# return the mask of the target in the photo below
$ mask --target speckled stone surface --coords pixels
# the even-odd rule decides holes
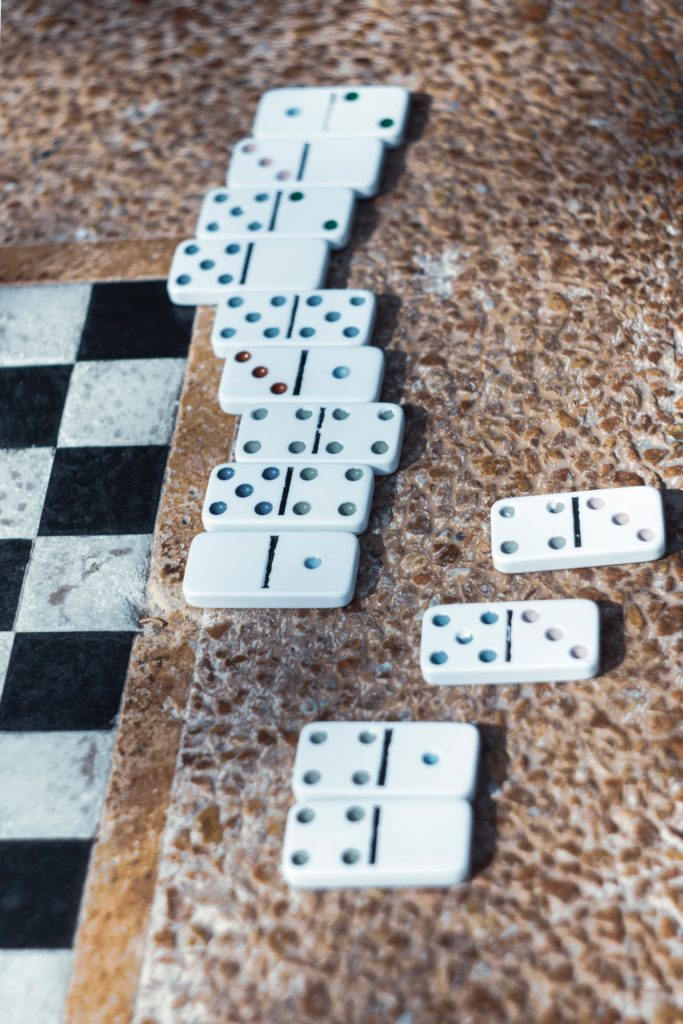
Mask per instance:
[[[328,284],[371,288],[381,295],[377,342],[388,350],[385,398],[405,402],[409,421],[400,472],[378,483],[354,604],[338,612],[198,612],[184,608],[180,588],[187,547],[199,524],[206,474],[228,452],[233,426],[214,401],[220,368],[209,350],[210,312],[198,317],[154,542],[146,628],[134,648],[109,792],[80,928],[68,1021],[196,1024],[309,1021],[418,1024],[495,1022],[673,1024],[680,1020],[681,755],[681,518],[680,340],[680,100],[677,65],[683,22],[673,0],[632,4],[514,0],[505,5],[334,1],[321,7],[310,3],[92,6],[43,2],[7,10],[5,28],[11,150],[3,170],[8,201],[0,216],[4,241],[27,247],[0,254],[7,279],[86,279],[87,256],[66,271],[48,242],[182,236],[192,228],[202,192],[222,181],[230,145],[248,130],[259,92],[278,84],[394,81],[416,94],[408,146],[388,157],[384,194],[359,209],[351,248],[334,258]],[[319,716],[473,720],[482,726],[484,747],[473,882],[449,891],[290,893],[279,878],[278,863],[297,732]],[[420,614],[432,601],[589,596],[602,602],[607,663],[599,680],[584,683],[452,690],[426,687],[416,662]],[[656,564],[503,578],[491,568],[486,523],[489,505],[500,494],[643,482],[666,488],[671,551]],[[163,274],[172,244],[160,241],[138,263],[136,242],[118,249],[132,276]]]

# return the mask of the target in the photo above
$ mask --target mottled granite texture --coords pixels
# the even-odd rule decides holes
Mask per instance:
[[[378,485],[355,602],[342,611],[198,613],[183,607],[180,585],[188,543],[200,526],[201,493],[211,464],[227,454],[233,423],[214,401],[219,371],[208,344],[211,314],[198,319],[152,555],[151,612],[134,649],[111,783],[81,926],[69,1021],[201,1024],[308,1021],[418,1024],[495,1022],[673,1024],[680,1019],[680,834],[681,575],[674,529],[681,509],[680,386],[675,360],[680,328],[680,68],[683,23],[677,3],[512,0],[508,3],[345,3],[59,5],[53,1],[11,7],[5,14],[7,116],[12,142],[3,169],[6,203],[0,215],[5,243],[182,236],[192,229],[201,193],[223,179],[229,146],[248,130],[258,94],[274,84],[395,80],[417,93],[409,146],[389,157],[383,196],[360,209],[351,249],[335,257],[329,283],[372,288],[382,295],[378,342],[389,350],[385,397],[407,403],[408,427],[401,471]],[[277,868],[296,736],[302,724],[317,716],[456,719],[480,722],[486,741],[472,884],[449,892],[293,894],[282,885]],[[423,685],[417,668],[418,617],[430,601],[585,595],[603,601],[607,658],[600,680],[574,684],[444,690]],[[673,551],[657,564],[505,578],[491,569],[486,524],[489,503],[503,493],[642,482],[666,488]],[[18,279],[87,278],[88,257],[65,269],[56,250],[37,247],[1,260]],[[130,276],[163,273],[171,243],[158,243],[141,271],[134,244],[117,251]]]

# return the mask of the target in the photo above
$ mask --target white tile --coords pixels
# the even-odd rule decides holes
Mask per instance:
[[[11,654],[14,632],[0,632],[0,695],[1,695]]]
[[[27,839],[92,838],[96,833],[107,780],[114,737],[114,731],[92,732],[40,732],[0,733],[0,840]]]
[[[0,1004],[3,1024],[63,1024],[66,998],[73,965],[73,952],[69,950],[0,950]]]
[[[0,449],[0,539],[17,538],[34,538],[38,529],[53,459],[53,448],[30,448],[28,449]]]
[[[167,444],[171,440],[178,397],[182,383],[185,360],[162,358],[82,362],[76,364],[71,378],[60,429],[58,446]]]
[[[68,285],[12,286],[0,288],[0,365],[30,365],[71,363],[76,358],[91,292],[90,284]]]
[[[35,542],[24,585],[15,629],[25,631],[98,630],[128,630],[137,628],[146,585],[151,536],[146,535],[124,536],[39,537]]]

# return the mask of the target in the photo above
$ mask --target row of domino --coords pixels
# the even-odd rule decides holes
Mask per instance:
[[[324,272],[306,288],[278,269],[277,287],[269,276],[286,237],[314,241],[334,247],[346,242],[352,206],[337,190],[350,187],[361,195],[372,195],[380,173],[368,145],[351,159],[355,172],[341,171],[343,148],[329,136],[329,113],[384,90],[277,90],[262,97],[252,139],[239,144],[231,162],[227,188],[210,193],[203,205],[197,239],[183,243],[172,268],[169,290],[176,301],[220,303],[211,336],[215,354],[226,359],[218,399],[225,412],[244,414],[236,442],[236,463],[217,467],[211,475],[203,510],[204,537],[239,528],[240,551],[195,539],[207,549],[197,562],[200,578],[214,581],[198,604],[294,606],[339,604],[351,599],[357,563],[355,536],[366,527],[375,473],[393,472],[399,458],[403,424],[400,407],[373,403],[381,388],[382,353],[368,348],[374,319],[374,298],[369,292],[318,290]],[[472,832],[472,806],[479,737],[475,726],[452,723],[325,723],[307,725],[301,735],[294,770],[295,805],[287,817],[282,870],[288,883],[301,887],[449,885],[467,878]],[[598,608],[590,601],[559,600],[430,607],[423,619],[421,667],[428,682],[454,684],[586,678],[598,671],[600,645]],[[493,565],[503,573],[640,561],[660,556],[665,546],[661,496],[650,488],[626,488],[564,495],[539,495],[498,500],[490,513]],[[329,205],[302,189],[266,193],[266,186],[289,181],[330,187]],[[326,563],[333,565],[330,578],[321,573],[315,601],[306,590],[306,570]],[[309,142],[288,138],[290,119],[304,116]],[[205,248],[233,224],[246,225],[221,248]],[[278,535],[258,529],[277,507]],[[259,142],[262,112],[268,131],[284,138]],[[271,234],[270,247],[250,242],[250,232]],[[298,249],[306,273],[314,250]],[[332,543],[328,558],[306,553],[321,550],[326,538]],[[263,187],[260,193],[237,193],[232,187]],[[225,593],[226,566],[233,573],[230,594]],[[335,568],[348,567],[342,587]],[[253,568],[265,567],[255,586]],[[235,272],[222,258],[234,257]]]
[[[378,402],[384,371],[384,353],[369,345],[375,318],[375,297],[368,291],[323,289],[329,251],[348,242],[356,197],[371,197],[378,189],[385,146],[398,146],[403,137],[410,96],[399,87],[280,89],[266,93],[259,102],[252,137],[237,143],[228,167],[226,187],[209,191],[203,202],[195,236],[177,247],[167,285],[173,302],[218,305],[211,338],[215,354],[225,360],[218,395],[223,412],[242,415],[235,443],[235,461],[214,468],[209,481],[202,515],[205,532],[192,540],[183,585],[187,603],[202,607],[333,607],[347,604],[353,597],[359,558],[358,534],[367,526],[376,475],[396,471],[404,432],[401,407]]]

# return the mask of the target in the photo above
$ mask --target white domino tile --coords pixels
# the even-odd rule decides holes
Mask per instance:
[[[664,553],[666,540],[661,493],[651,486],[628,487],[505,498],[496,502],[491,508],[491,540],[494,565],[500,572],[511,573],[633,563],[657,559]]]
[[[300,735],[293,774],[293,788],[297,801],[334,797],[341,798],[383,799],[391,797],[448,797],[472,799],[476,786],[479,752],[479,732],[472,724],[448,722],[346,722],[320,721],[305,726]]]
[[[194,538],[190,548],[183,585],[185,598],[190,605],[215,608],[319,608],[340,607],[349,603],[353,596],[359,558],[358,538],[353,534],[337,532],[274,533],[245,532],[206,532]]]
[[[431,607],[423,615],[420,664],[423,677],[430,683],[452,685],[541,682],[587,679],[598,673],[600,656],[600,627],[598,605],[591,601],[580,599],[540,600],[539,601],[451,604]]]
[[[281,347],[305,344],[311,348],[332,345],[355,346],[368,344],[375,321],[376,305],[375,296],[369,291],[350,289],[323,289],[299,293],[257,292],[231,295],[218,305],[214,321],[211,340],[215,355],[224,358],[248,345],[277,345]]]
[[[379,475],[395,472],[399,462],[404,425],[403,411],[400,406],[386,403],[350,403],[345,406],[301,404],[290,402],[280,406],[268,402],[245,413],[240,422],[235,445],[236,462],[307,464],[311,462],[322,463],[367,464]]]
[[[233,149],[228,170],[226,182],[230,188],[290,188],[300,184],[315,186],[351,188],[358,196],[367,197],[375,195],[378,190],[384,153],[384,145],[378,138],[324,138],[307,141],[296,138],[268,139],[242,139]]]
[[[296,530],[335,530],[358,534],[366,530],[374,486],[374,475],[368,466],[332,465],[253,465],[236,463],[217,466],[211,473],[203,507],[202,520],[206,531],[245,530],[277,531]]]
[[[230,355],[225,361],[219,388],[219,405],[225,413],[242,413],[255,403],[270,403],[299,402],[312,400],[322,403],[351,403],[376,401],[380,394],[384,371],[384,353],[379,349],[371,346],[312,349],[295,347],[257,346],[254,350],[242,349]]]
[[[466,800],[422,798],[383,799],[319,799],[296,804],[289,812],[286,825],[282,864],[283,877],[290,885],[300,888],[331,888],[447,886],[464,881],[468,877],[472,842],[472,807]]]
[[[226,238],[234,241],[241,240],[253,241],[260,238],[303,239],[323,239],[336,249],[346,246],[350,235],[355,201],[354,192],[345,188],[316,188],[307,186],[283,192],[270,189],[215,189],[207,193],[202,204],[196,231],[198,239]]]
[[[168,292],[172,302],[183,305],[217,305],[235,291],[297,292],[317,289],[323,284],[329,259],[329,244],[320,238],[288,239],[270,237],[248,242],[226,239],[189,239],[180,243],[175,251],[168,279]]]
[[[260,98],[253,126],[253,135],[260,139],[292,138],[307,139],[330,136],[358,138],[369,136],[380,139],[387,145],[393,147],[400,144],[404,136],[409,106],[409,91],[399,86],[348,86],[344,87],[307,87],[279,88],[267,91]]]

